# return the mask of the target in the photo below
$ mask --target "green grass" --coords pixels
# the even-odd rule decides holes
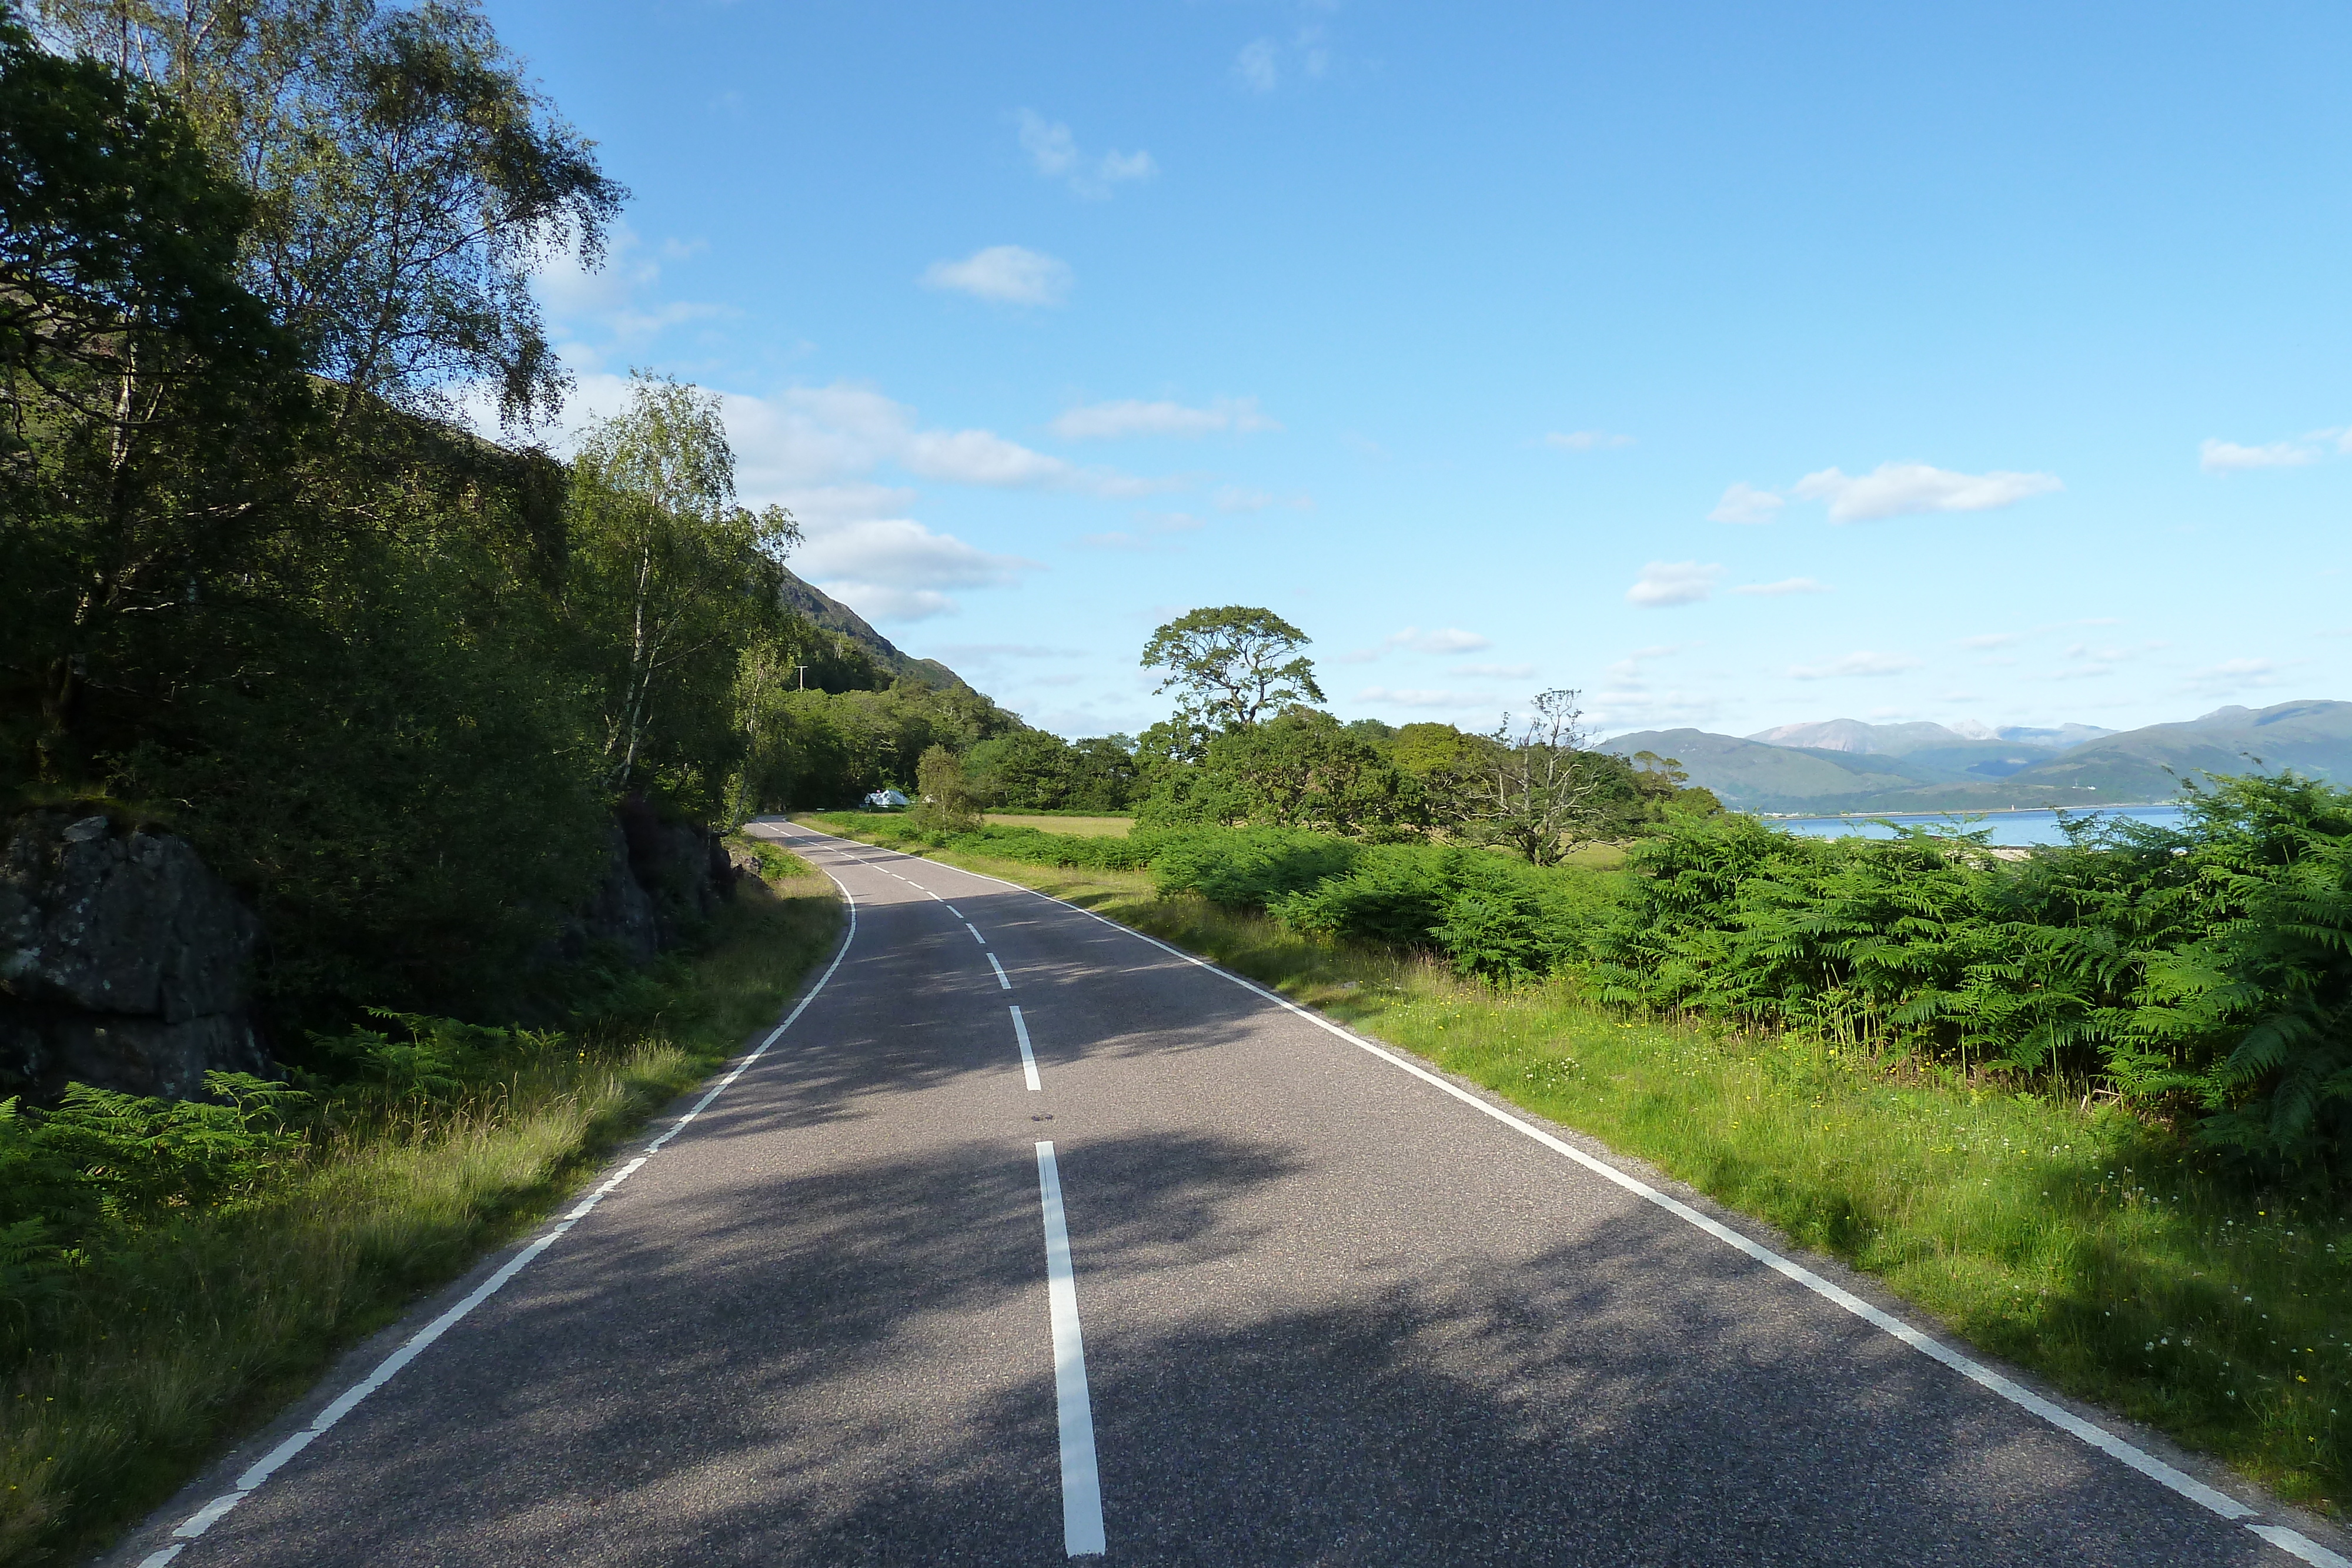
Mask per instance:
[[[454,1279],[487,1250],[528,1231],[598,1166],[604,1154],[677,1094],[704,1078],[778,1010],[837,932],[838,906],[829,883],[782,851],[757,846],[771,883],[745,883],[698,955],[664,961],[631,997],[626,1016],[597,1019],[491,1084],[433,1105],[415,1101],[314,1139],[296,1170],[263,1198],[146,1230],[74,1279],[66,1310],[16,1366],[0,1368],[0,1562],[34,1563],[94,1547],[162,1501],[215,1453],[310,1385],[333,1353],[394,1320],[418,1295]]]
[[[1086,837],[1128,837],[1135,826],[1132,817],[1112,816],[989,812],[983,819],[992,825],[1031,828],[1043,831]]]
[[[2345,1409],[2352,1401],[2352,1229],[2339,1206],[2257,1191],[2200,1165],[2168,1136],[2109,1104],[2091,1106],[1879,1061],[1813,1039],[1745,1036],[1678,1019],[1636,1019],[1594,1005],[1570,978],[1510,992],[1464,980],[1430,959],[1332,946],[1194,898],[1155,898],[1148,873],[1062,870],[933,852],[934,857],[1043,890],[1209,956],[1616,1148],[1878,1278],[1974,1344],[2219,1458],[2291,1500],[2339,1517],[2347,1487]]]

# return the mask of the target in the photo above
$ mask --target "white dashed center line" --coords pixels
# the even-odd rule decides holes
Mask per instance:
[[[986,955],[999,980],[1001,988],[1008,990],[1011,988],[1009,978],[1001,964],[992,951]]]
[[[1050,1325],[1054,1356],[1063,1493],[1066,1552],[1070,1556],[1102,1554],[1106,1550],[1106,1537],[1080,1323],[1054,1144],[1045,1140],[1036,1144],[1047,1266]]]
[[[1010,1008],[1011,1015],[1022,1060],[1026,1085],[1030,1092],[1041,1092],[1042,1086],[1022,1010],[1017,1005]]]
[[[985,946],[985,940],[972,925],[967,921],[967,929],[973,935],[975,941]]]

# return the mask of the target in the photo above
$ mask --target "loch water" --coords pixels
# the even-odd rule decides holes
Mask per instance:
[[[1990,842],[2003,847],[2064,843],[2065,837],[2059,825],[2062,813],[2050,810],[2020,810],[1968,813],[1891,815],[1883,819],[1855,817],[1765,818],[1769,826],[1811,836],[1834,837],[1844,836],[1890,837],[1895,831],[1888,823],[1907,827],[1990,829]],[[2067,818],[2126,819],[2155,827],[2177,827],[2184,816],[2178,805],[2149,805],[2107,808],[2063,813]]]

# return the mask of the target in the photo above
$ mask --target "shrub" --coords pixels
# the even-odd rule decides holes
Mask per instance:
[[[1349,841],[1302,830],[1273,828],[1237,828],[1171,831],[1157,842],[1150,867],[1160,894],[1196,893],[1213,902],[1234,908],[1266,908],[1287,894],[1304,892],[1328,878],[1347,875],[1365,852]]]

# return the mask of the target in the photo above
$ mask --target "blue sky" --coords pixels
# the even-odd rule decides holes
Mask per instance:
[[[1155,623],[1196,604],[1263,603],[1302,626],[1340,715],[1489,727],[1543,686],[1577,686],[1602,732],[1685,725],[1731,733],[1834,716],[2135,727],[2242,703],[2351,696],[2352,413],[2346,287],[2352,13],[2340,6],[1421,6],[1228,3],[953,6],[490,0],[494,23],[635,197],[604,270],[550,269],[541,294],[580,382],[576,414],[613,406],[627,367],[650,367],[724,392],[746,499],[792,506],[810,535],[795,569],[1035,722],[1072,736],[1139,729],[1167,711],[1135,657]]]

